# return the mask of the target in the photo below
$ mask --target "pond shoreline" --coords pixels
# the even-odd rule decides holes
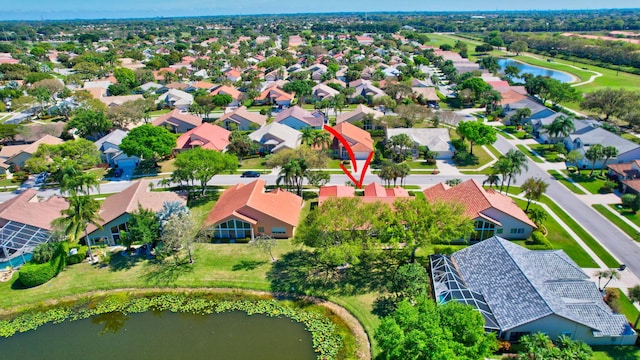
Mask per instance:
[[[160,294],[195,294],[199,293],[208,294],[227,294],[259,296],[268,297],[277,300],[299,300],[308,301],[316,305],[321,306],[328,310],[343,321],[343,322],[355,338],[357,349],[357,359],[371,360],[371,349],[369,339],[366,332],[361,324],[356,317],[343,307],[322,298],[285,293],[274,293],[266,291],[238,289],[234,288],[147,288],[143,289],[135,288],[122,288],[124,289],[104,290],[98,290],[76,295],[43,301],[43,302],[0,310],[0,316],[7,317],[40,306],[50,307],[83,299],[94,297],[104,297],[109,295],[126,293],[131,295]]]
[[[532,67],[562,73],[570,77],[572,79],[566,83],[571,84],[573,84],[578,83],[582,81],[580,78],[575,75],[563,70],[554,69],[528,63],[525,61],[520,60],[509,57],[501,57],[498,59],[502,59],[511,61],[515,62]]]

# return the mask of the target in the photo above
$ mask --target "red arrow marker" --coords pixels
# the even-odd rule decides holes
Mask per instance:
[[[337,138],[346,150],[350,158],[354,173],[357,172],[357,165],[354,152],[349,144],[344,137],[335,130],[327,125],[324,125],[324,129],[331,133],[335,138]],[[359,180],[356,180],[354,175],[341,163],[340,166],[343,171],[350,179],[355,185],[360,190],[363,186],[363,182],[365,174],[373,157],[374,153],[375,152],[371,152],[368,157],[362,170]]]

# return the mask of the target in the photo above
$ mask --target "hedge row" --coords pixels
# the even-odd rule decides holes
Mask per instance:
[[[19,280],[27,287],[34,287],[46,283],[63,270],[66,265],[66,257],[68,253],[68,244],[65,242],[61,242],[53,258],[48,262],[42,264],[38,264],[34,262],[25,263],[19,270]]]

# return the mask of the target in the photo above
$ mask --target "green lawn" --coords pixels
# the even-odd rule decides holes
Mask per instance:
[[[618,216],[612,213],[611,211],[607,210],[605,205],[599,204],[595,204],[591,206],[601,214],[605,217],[616,226],[634,240],[639,241],[638,231],[631,226],[623,220]]]
[[[265,164],[265,158],[261,157],[255,157],[251,158],[247,158],[242,160],[239,168],[242,169],[267,169],[271,170]]]
[[[473,147],[473,154],[470,162],[464,165],[455,165],[460,170],[472,170],[477,169],[488,163],[493,160],[489,153],[482,148],[482,146],[477,146],[477,145]]]
[[[586,193],[569,180],[564,174],[556,170],[550,170],[549,172],[554,178],[571,191],[576,194],[583,195],[587,194]]]
[[[547,205],[553,212],[557,214],[560,219],[580,237],[587,246],[605,263],[607,267],[616,268],[620,265],[618,261],[602,247],[599,242],[588,233],[574,220],[567,214],[552,200],[546,196],[542,196],[541,202]]]
[[[627,319],[631,324],[634,324],[640,314],[640,312],[635,306],[629,299],[623,290],[617,289],[619,294],[619,301],[620,311]]]
[[[627,133],[622,133],[621,136],[623,138],[639,144],[640,144],[640,138],[634,135]]]
[[[151,116],[158,116],[166,114],[170,112],[172,110],[170,109],[163,109],[159,110],[152,111],[148,114]]]
[[[592,194],[600,194],[599,190],[603,187],[606,181],[602,179],[599,179],[594,176],[592,177],[588,176],[588,172],[586,173],[579,173],[569,174],[567,170],[563,171],[565,176],[569,176],[573,181],[579,184]]]
[[[611,204],[610,207],[632,222],[638,226],[640,226],[640,214],[638,213],[633,213],[630,209],[626,208],[618,207],[619,204]]]
[[[528,146],[536,153],[541,156],[545,158],[546,161],[551,162],[564,162],[564,157],[559,154],[552,146],[544,144],[537,144]]]
[[[432,170],[437,168],[437,165],[433,164],[434,165],[427,164],[426,160],[417,160],[413,161],[406,161],[405,163],[409,165],[412,170]]]
[[[563,249],[579,266],[588,268],[597,267],[596,263],[584,249],[568,234],[564,228],[549,215],[547,220],[542,223],[548,231],[547,237],[553,246],[554,249]],[[517,204],[523,209],[526,207],[526,200],[514,199]],[[538,208],[542,209],[541,206],[532,203],[530,209]],[[577,233],[576,229],[573,227],[571,228]],[[521,244],[525,246],[527,244]]]
[[[526,155],[533,161],[537,163],[544,163],[544,160],[540,159],[539,157],[534,155],[526,146],[520,144],[515,146]]]
[[[594,353],[591,360],[635,360],[640,359],[640,347],[634,346],[592,346]]]

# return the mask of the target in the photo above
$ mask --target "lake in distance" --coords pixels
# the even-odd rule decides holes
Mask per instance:
[[[558,80],[562,82],[567,83],[571,82],[574,79],[566,73],[549,69],[534,66],[516,61],[509,59],[498,59],[497,61],[500,66],[500,70],[504,71],[505,67],[509,65],[513,65],[517,66],[520,70],[522,75],[524,73],[529,73],[535,76],[540,75]],[[524,82],[524,80],[520,78],[514,78],[514,81],[519,82]]]
[[[122,360],[129,359],[210,359],[239,360],[256,359],[303,360],[316,358],[312,345],[311,334],[305,330],[304,325],[284,317],[271,317],[255,314],[250,316],[238,311],[207,315],[199,315],[187,313],[157,312],[148,311],[143,313],[124,315],[120,313],[113,313],[98,315],[82,320],[43,325],[36,330],[16,334],[8,338],[0,338],[0,358],[4,360],[23,359],[49,359],[53,360],[96,359]]]

